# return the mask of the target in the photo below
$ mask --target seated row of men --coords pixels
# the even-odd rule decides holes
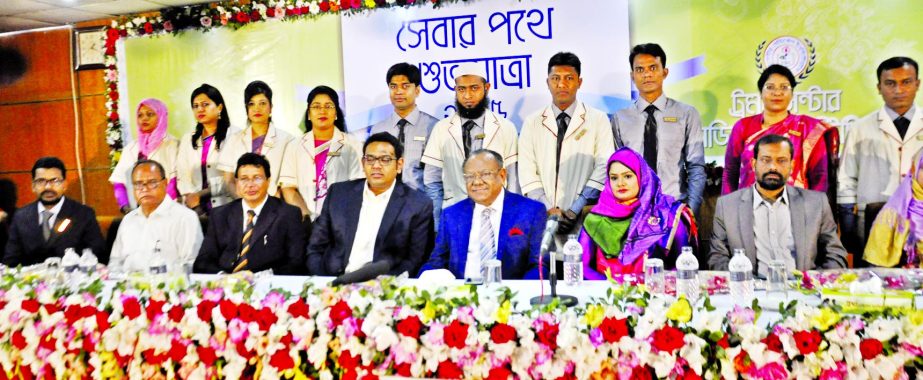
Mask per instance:
[[[468,198],[444,210],[435,237],[432,201],[422,192],[412,189],[399,180],[403,166],[403,146],[389,133],[376,133],[364,143],[362,162],[366,178],[332,184],[327,200],[308,240],[298,208],[268,194],[270,167],[263,155],[244,153],[237,162],[235,175],[239,199],[212,210],[204,237],[195,212],[167,198],[164,171],[158,161],[139,160],[132,169],[133,190],[140,207],[127,214],[119,228],[110,257],[104,257],[104,245],[93,210],[63,196],[67,186],[64,164],[56,158],[40,158],[33,168],[33,191],[40,199],[16,213],[2,263],[8,266],[36,264],[51,256],[61,256],[66,248],[90,248],[117,270],[146,271],[154,254],[162,257],[172,271],[191,264],[194,272],[207,273],[272,270],[277,274],[301,274],[335,276],[356,270],[371,262],[388,261],[391,274],[417,274],[428,269],[448,269],[458,278],[481,278],[483,262],[495,258],[501,260],[503,278],[539,278],[539,254],[546,215],[544,204],[505,190],[507,175],[501,155],[489,150],[474,150],[462,164]],[[752,165],[758,182],[718,200],[710,252],[699,257],[713,269],[726,271],[731,249],[744,248],[760,274],[770,260],[783,260],[792,269],[843,268],[847,262],[825,194],[785,185],[792,168],[792,142],[784,136],[768,135],[756,143]],[[646,257],[664,258],[671,268],[681,246],[698,248],[694,216],[684,204],[663,193],[657,176],[639,153],[623,147],[615,152],[607,163],[608,177],[598,203],[589,211],[581,231],[586,279],[600,279],[606,271],[617,273],[640,272]]]

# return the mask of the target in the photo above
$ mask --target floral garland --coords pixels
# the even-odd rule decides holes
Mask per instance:
[[[683,298],[670,304],[652,298],[638,287],[613,287],[605,299],[596,300],[581,308],[564,309],[555,305],[518,314],[508,289],[493,297],[480,297],[473,286],[425,290],[397,284],[393,279],[335,288],[306,287],[298,295],[271,289],[264,297],[254,295],[251,282],[198,284],[191,287],[119,282],[111,294],[103,294],[99,280],[76,292],[22,275],[6,275],[0,290],[0,378],[121,378],[242,379],[374,379],[383,376],[495,379],[522,378],[569,379],[602,378],[637,379],[665,378],[678,379],[725,378],[764,379],[810,378],[831,379],[860,378],[908,379],[923,372],[923,310],[847,316],[833,307],[807,307],[791,303],[768,329],[757,324],[761,310],[739,307],[722,314],[708,304],[694,308]]]
[[[364,12],[377,8],[404,7],[430,5],[436,7],[460,0],[330,0],[239,0],[179,7],[165,8],[155,15],[136,15],[113,20],[107,31],[105,43],[105,65],[104,76],[107,98],[106,106],[107,118],[106,140],[110,148],[110,160],[112,167],[118,162],[123,144],[118,106],[119,99],[117,62],[115,45],[120,38],[142,36],[154,36],[169,33],[177,34],[187,30],[207,31],[215,28],[228,27],[238,29],[252,23],[273,20],[292,20],[317,17],[325,14],[344,13],[351,14]]]

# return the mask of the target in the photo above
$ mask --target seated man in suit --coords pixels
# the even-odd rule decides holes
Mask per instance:
[[[107,263],[109,255],[105,250],[105,242],[102,237],[94,210],[64,196],[67,189],[66,170],[62,161],[55,157],[44,157],[37,160],[32,169],[32,191],[38,197],[37,201],[28,204],[16,212],[9,229],[9,236],[2,262],[6,266],[29,265],[40,263],[51,257],[62,257],[66,248],[74,248],[80,255],[85,248],[91,249],[101,263]]]
[[[422,270],[447,269],[457,278],[482,278],[483,263],[490,259],[500,259],[503,279],[539,278],[538,266],[542,236],[545,224],[545,206],[541,203],[505,190],[506,176],[502,157],[495,152],[481,149],[474,152],[464,161],[463,172],[468,198],[445,209],[441,219],[435,248]]]
[[[156,255],[163,259],[167,271],[172,272],[186,271],[193,261],[202,241],[202,232],[197,213],[167,197],[167,187],[169,182],[166,177],[164,167],[156,161],[144,159],[136,162],[131,170],[132,188],[139,207],[126,214],[119,226],[115,241],[112,248],[111,267],[113,271],[143,272],[151,269],[153,263],[150,259]]]
[[[399,179],[403,169],[403,148],[398,139],[385,131],[371,135],[364,144],[362,162],[366,178],[338,183],[330,186],[327,198],[320,215],[316,221],[307,250],[307,268],[309,273],[315,275],[337,276],[357,270],[367,263],[386,260],[390,262],[389,274],[398,275],[404,272],[414,275],[425,260],[433,244],[433,202],[422,192],[414,190]]]
[[[846,267],[846,252],[837,234],[837,228],[825,193],[785,185],[793,169],[792,162],[793,144],[788,138],[778,135],[766,135],[755,143],[752,164],[757,181],[753,186],[743,188],[719,198],[715,210],[709,262],[710,269],[727,271],[733,249],[743,249],[753,264],[756,274],[767,276],[769,261],[779,261],[784,262],[788,270],[835,269]]]
[[[269,187],[274,182],[270,180],[270,164],[266,158],[256,153],[245,153],[238,159],[234,176],[236,180],[236,190],[240,198],[220,207],[215,208],[210,212],[208,229],[202,246],[193,268],[195,273],[232,273],[244,270],[255,272],[272,269],[274,274],[295,275],[304,274],[304,249],[306,242],[305,232],[302,226],[301,212],[298,208],[287,204],[278,198],[267,195]]]

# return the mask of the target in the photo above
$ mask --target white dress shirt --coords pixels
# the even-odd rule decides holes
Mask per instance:
[[[52,208],[47,210],[52,213],[48,223],[53,231],[56,221],[56,217],[60,212],[63,206],[64,200],[63,195],[56,204]],[[38,213],[38,219],[40,226],[42,222],[42,212],[46,210],[44,205],[39,201],[35,203],[37,203]]]
[[[481,269],[482,265],[480,257],[480,233],[482,213],[488,207],[480,204],[475,203],[472,219],[465,269],[464,273],[466,278],[482,278]],[[503,209],[503,204],[505,196],[505,190],[503,190],[489,207],[493,210],[490,218],[494,236],[494,247],[498,253],[500,248],[498,243],[499,239],[500,225]]]
[[[355,237],[353,243],[345,272],[351,272],[356,270],[373,260],[375,245],[379,229],[396,182],[396,179],[387,190],[379,195],[375,195],[369,188],[366,181],[363,193],[363,197],[361,209]]]
[[[192,265],[202,243],[203,235],[197,214],[191,210],[166,197],[160,205],[148,216],[144,215],[141,208],[137,208],[126,215],[120,225],[112,250],[110,262],[115,270],[134,271],[148,271],[152,256],[158,248],[166,263],[169,272],[181,271],[183,264]]]
[[[253,208],[249,207],[246,201],[242,199],[242,210],[243,216],[242,223],[242,231],[246,232],[247,222],[248,217],[246,213],[250,210],[253,210],[255,214],[253,220],[254,227],[255,226],[261,213],[261,211],[268,199],[269,195],[267,194],[257,206]]]
[[[755,183],[753,187],[754,199],[753,203],[754,223],[754,240],[757,253],[757,265],[758,273],[765,276],[769,274],[768,270],[770,261],[779,260],[784,262],[789,271],[796,269],[795,250],[791,220],[790,203],[785,187],[777,199],[772,203],[761,196]]]

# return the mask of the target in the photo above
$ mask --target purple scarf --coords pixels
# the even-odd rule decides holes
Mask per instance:
[[[675,201],[672,197],[661,192],[661,184],[659,178],[638,153],[628,148],[620,148],[609,159],[606,166],[607,177],[612,164],[618,161],[636,173],[639,183],[639,192],[637,201],[630,205],[622,205],[615,197],[609,180],[607,179],[597,205],[592,208],[590,212],[599,215],[614,218],[623,218],[631,216],[632,220],[626,236],[625,244],[619,256],[619,261],[623,264],[630,264],[647,251],[669,232],[672,226],[674,216],[671,210]]]
[[[916,199],[914,195],[914,187],[923,187],[923,184],[917,183],[916,178],[920,170],[923,169],[923,155],[920,155],[919,159],[911,168],[910,172],[902,181],[894,193],[883,207],[880,214],[888,210],[893,211],[896,215],[909,221],[910,233],[903,248],[908,255],[908,263],[913,264],[916,258],[916,245],[919,240],[923,239],[923,200]],[[920,188],[917,192],[923,192]]]

